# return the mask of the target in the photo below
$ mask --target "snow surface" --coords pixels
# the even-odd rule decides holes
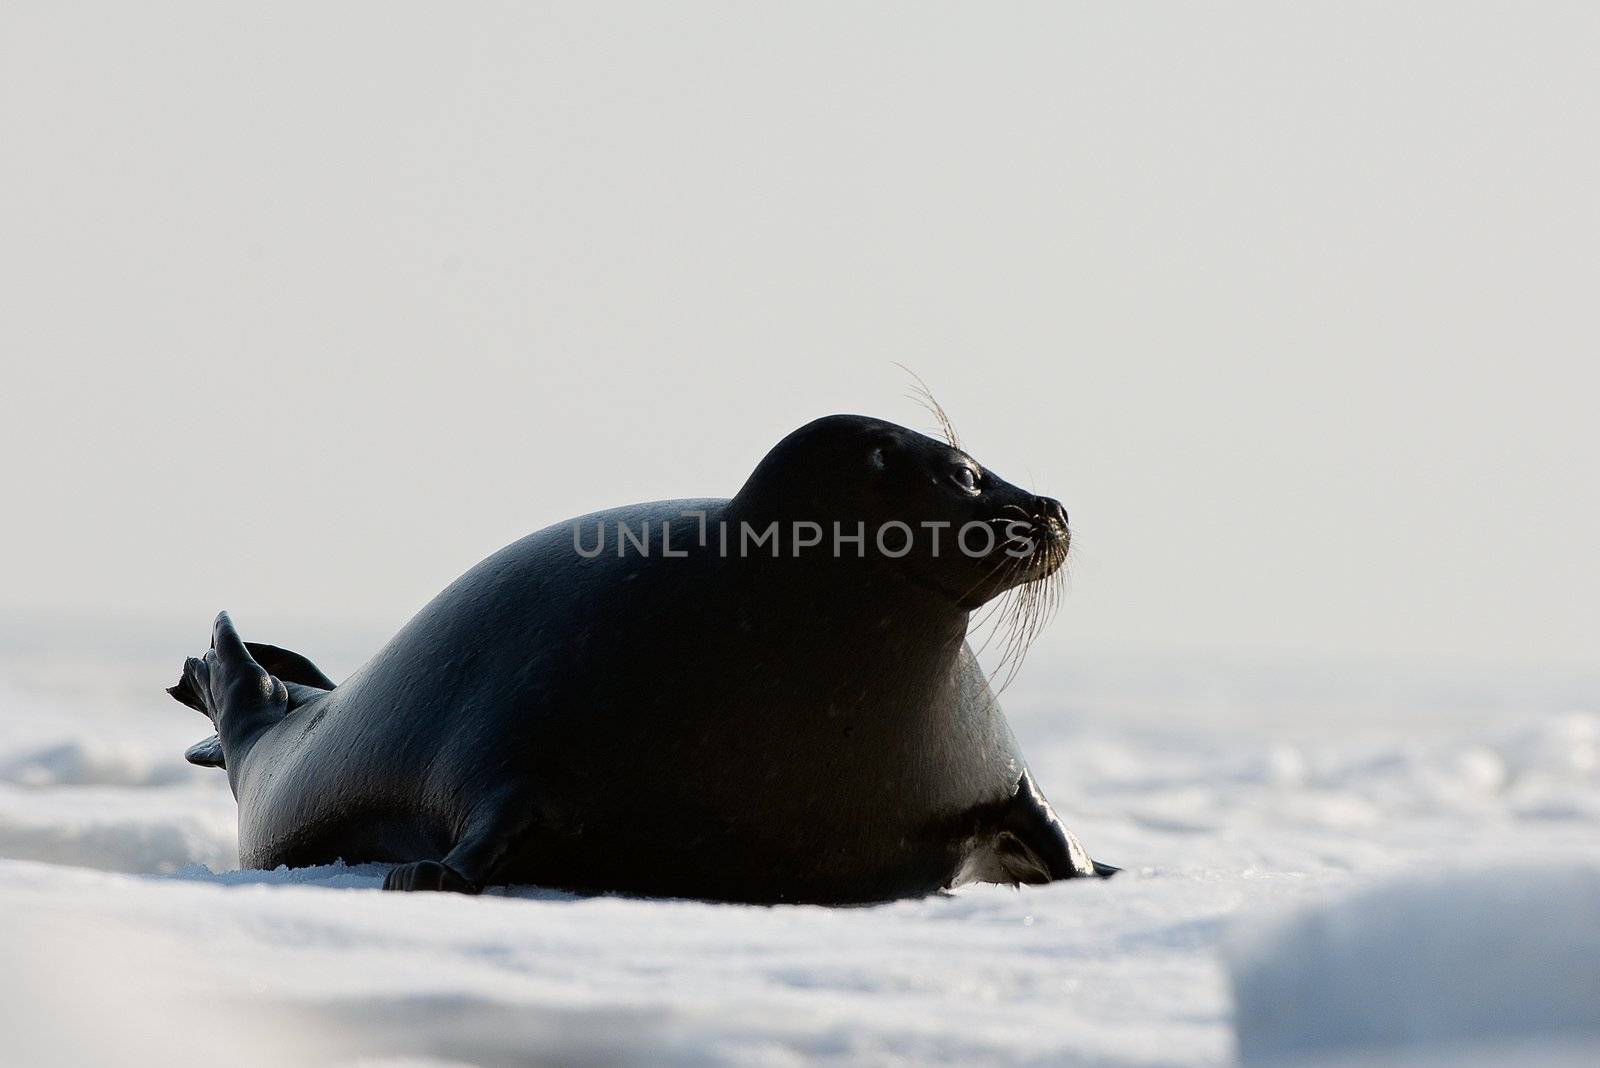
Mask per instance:
[[[22,1064],[377,1063],[952,1063],[1202,1065],[1308,1056],[1371,1064],[1594,1063],[1600,810],[1600,689],[1592,678],[1361,665],[1105,656],[1031,662],[1005,702],[1041,786],[1095,856],[1128,869],[1117,879],[1016,890],[988,887],[874,908],[750,907],[503,890],[481,898],[380,893],[381,868],[234,872],[233,803],[222,774],[185,766],[181,752],[206,732],[204,721],[160,693],[191,643],[177,637],[114,655],[65,654],[37,643],[0,649],[0,961],[0,1060]],[[351,667],[305,647],[337,675]]]
[[[1600,1063],[1600,861],[1585,865],[1532,864],[1408,876],[1354,893],[1336,902],[1302,906],[1277,919],[1241,926],[1225,943],[1231,966],[1240,1054],[1246,1062],[1277,1063],[1287,1058],[1371,1050],[1513,1042],[1551,1038],[1590,1044]]]

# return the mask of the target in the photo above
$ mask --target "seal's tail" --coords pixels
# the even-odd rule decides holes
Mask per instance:
[[[227,767],[227,738],[233,738],[235,750],[288,712],[333,689],[336,684],[305,657],[272,645],[242,642],[226,613],[221,613],[214,627],[211,650],[202,658],[189,658],[179,682],[166,691],[176,700],[209,716],[219,732],[189,748],[185,755],[190,762],[202,766]]]

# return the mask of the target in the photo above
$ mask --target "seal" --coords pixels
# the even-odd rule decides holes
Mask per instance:
[[[390,861],[385,888],[478,891],[493,883],[743,902],[867,903],[917,896],[975,880],[1020,884],[1108,874],[1065,828],[1034,782],[966,636],[975,610],[1006,594],[1016,647],[1036,628],[1071,542],[1063,506],[1006,483],[957,447],[881,420],[841,414],[813,421],[782,439],[733,498],[655,502],[599,512],[531,534],[484,560],[439,594],[365,665],[338,686],[300,654],[242,640],[226,612],[216,618],[209,652],[188,661],[171,695],[209,716],[218,734],[189,750],[192,762],[225,767],[238,805],[241,864],[251,868]]]

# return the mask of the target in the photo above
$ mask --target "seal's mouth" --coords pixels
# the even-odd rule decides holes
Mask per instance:
[[[1032,540],[1033,548],[1022,577],[1022,582],[1034,582],[1050,577],[1065,563],[1070,550],[1071,540],[1070,528],[1053,516],[1034,521]]]
[[[1071,546],[1071,535],[1065,510],[1055,501],[1039,497],[1031,509],[1015,504],[1007,504],[993,521],[1001,530],[1004,540],[999,550],[1002,555],[1016,562],[1014,566],[997,574],[998,582],[995,589],[989,591],[991,596],[1024,584],[1042,580],[1056,573],[1066,561]]]
[[[971,584],[950,593],[958,608],[974,611],[1005,595],[1015,593],[1058,575],[1068,556],[1072,538],[1063,511],[1056,502],[1040,499],[1047,507],[1026,508],[1017,504],[1006,504],[998,514],[984,521],[996,532],[987,553],[978,559],[981,572]]]
[[[997,521],[1005,532],[1006,541],[999,554],[1002,562],[992,571],[993,578],[980,600],[994,602],[974,627],[993,626],[981,647],[998,644],[998,662],[991,677],[1000,693],[1014,679],[1029,648],[1054,613],[1061,599],[1071,538],[1066,512],[1057,501],[1036,497],[1029,509],[1013,503],[1004,507]]]

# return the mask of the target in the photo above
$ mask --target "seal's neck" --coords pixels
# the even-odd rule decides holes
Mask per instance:
[[[743,493],[727,503],[720,516],[726,532],[721,552],[744,558],[741,572],[759,582],[772,600],[788,602],[806,617],[826,621],[841,635],[864,629],[863,640],[880,630],[885,619],[920,630],[926,639],[938,643],[960,642],[966,634],[970,613],[942,591],[914,580],[898,563],[879,554],[871,542],[874,535],[865,524],[841,523],[838,532],[825,511],[749,498]],[[759,542],[755,539],[770,535],[777,541]]]
[[[959,671],[969,616],[946,599],[912,583],[903,576],[872,561],[801,557],[744,561],[739,600],[752,610],[738,614],[747,625],[748,654],[768,663],[779,674],[797,670],[810,680],[837,679],[835,690],[826,700],[830,708],[934,707]],[[774,647],[804,653],[798,656],[774,655]]]

